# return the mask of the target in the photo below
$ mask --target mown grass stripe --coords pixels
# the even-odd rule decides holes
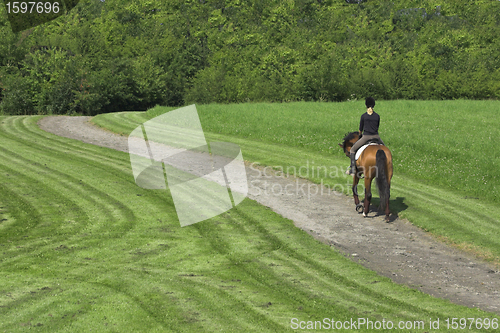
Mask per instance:
[[[31,135],[29,142],[38,142],[38,138],[43,138],[48,139],[52,142],[53,141],[59,142],[64,149],[58,150],[62,152],[67,152],[69,147],[73,147],[78,154],[80,156],[91,159],[98,158],[100,162],[110,168],[114,168],[118,165],[124,168],[119,170],[128,170],[131,174],[130,165],[130,161],[127,153],[110,150],[106,148],[93,145],[84,144],[77,140],[64,138],[58,136],[44,131],[38,128],[37,119],[33,117],[27,117],[22,119],[22,121],[25,127],[23,129],[24,133],[29,132]],[[56,147],[50,146],[51,149]],[[48,147],[44,146],[42,147],[46,148]]]
[[[135,113],[127,112],[120,112],[116,113],[112,113],[106,120],[106,124],[98,124],[99,127],[107,128],[111,127],[116,129],[116,133],[124,135],[130,134],[131,130],[129,130],[132,126],[132,130],[138,124],[140,124],[148,120],[149,120],[147,114],[144,112],[133,112]]]
[[[35,206],[30,203],[29,200],[25,199],[10,188],[0,183],[1,192],[0,190],[0,201],[7,206],[10,217],[16,221],[16,223],[3,226],[0,233],[0,239],[7,240],[14,236],[18,236],[23,231],[28,230],[36,226],[40,220],[40,216],[35,207]]]
[[[52,189],[52,194],[45,193],[49,200],[55,200],[62,201],[64,205],[68,205],[66,197],[77,196],[82,200],[87,201],[89,206],[98,207],[99,214],[104,214],[106,218],[114,221],[124,218],[134,220],[133,213],[122,204],[110,197],[108,193],[100,191],[88,184],[79,183],[79,180],[65,173],[59,172],[56,168],[43,167],[37,163],[33,164],[29,159],[10,151],[8,155],[3,155],[4,160],[8,160],[14,166],[12,167],[31,174],[35,176],[29,178],[25,176],[31,184],[39,184],[38,187],[43,186],[44,183],[56,184],[57,187]],[[113,219],[111,213],[117,206],[121,206],[122,210],[125,210],[124,215]],[[14,169],[10,169],[9,173],[15,173]],[[3,154],[7,151],[4,147],[2,149]]]
[[[226,321],[232,321],[236,316],[239,320],[241,330],[265,332],[278,332],[288,328],[275,316],[269,316],[268,313],[272,311],[274,305],[268,305],[268,302],[263,301],[259,304],[251,301],[247,298],[243,299],[223,289],[213,280],[185,278],[187,286],[192,292],[192,302],[198,303],[196,308],[203,308],[207,310],[202,318],[221,317]],[[212,321],[212,325],[208,325],[207,329],[210,330],[210,326],[216,326],[218,321]],[[223,299],[225,302],[217,302],[216,299]],[[226,310],[231,308],[231,312]],[[272,309],[267,311],[268,307]]]
[[[35,146],[45,149],[53,149],[61,153],[68,153],[69,151],[77,153],[76,156],[92,159],[99,159],[100,162],[111,168],[116,168],[117,164],[124,167],[125,169],[130,170],[130,162],[127,153],[110,150],[109,149],[93,145],[84,144],[77,140],[64,138],[44,131],[38,128],[37,121],[38,117],[19,117],[15,122],[20,132],[6,131],[16,137],[19,133],[23,133],[22,138],[23,136],[22,142],[28,145]],[[50,141],[50,145],[43,144],[37,145],[38,142],[46,143],[48,138]],[[117,159],[118,155],[122,158]],[[69,150],[68,148],[73,148]]]
[[[458,205],[454,201],[449,201],[441,196],[431,194],[427,191],[423,191],[412,188],[411,190],[403,189],[399,189],[399,191],[405,193],[407,196],[417,198],[418,200],[427,203],[420,208],[416,207],[411,215],[420,213],[423,216],[428,216],[428,210],[432,211],[432,217],[429,216],[426,220],[422,219],[422,224],[426,229],[437,235],[449,237],[457,242],[467,242],[471,244],[477,244],[492,251],[497,257],[500,257],[500,240],[497,236],[499,232],[499,225],[498,220],[481,212],[477,208]],[[434,206],[432,210],[428,208],[430,206]]]
[[[420,200],[424,201],[429,205],[440,209],[435,210],[435,214],[446,216],[448,216],[450,221],[456,221],[463,219],[476,226],[474,228],[480,227],[485,230],[496,231],[500,230],[500,225],[499,221],[496,217],[484,213],[475,207],[471,206],[467,207],[450,199],[446,199],[441,196],[432,194],[428,191],[418,190],[414,188],[410,189],[397,188],[397,190],[406,194],[417,198]],[[441,209],[442,214],[439,213]]]
[[[23,134],[18,134],[21,132],[9,131],[2,131],[2,136],[7,139],[14,139],[19,135],[23,138],[15,141],[32,148],[33,150],[38,149],[48,149],[58,153],[58,156],[67,157],[68,152],[77,153],[69,155],[73,158],[78,158],[82,160],[90,159],[94,161],[98,161],[107,168],[119,170],[121,171],[130,169],[128,155],[122,152],[123,157],[118,160],[115,158],[121,154],[113,152],[111,155],[103,154],[103,148],[90,145],[85,145],[78,141],[59,137],[49,133],[42,131],[36,127],[36,123],[30,117],[18,117],[14,122],[6,122],[9,124],[13,123],[22,124],[26,118],[28,121],[29,127],[20,126],[19,129]],[[117,168],[117,162],[121,162],[122,168]]]
[[[279,260],[283,263],[288,263],[295,275],[299,273],[303,274],[299,280],[304,281],[318,281],[322,282],[314,285],[320,290],[328,290],[334,293],[336,297],[348,304],[343,308],[346,310],[355,305],[362,308],[366,311],[370,309],[377,309],[377,313],[393,313],[402,307],[408,312],[413,312],[418,313],[419,309],[406,303],[394,298],[388,303],[386,299],[383,303],[377,302],[373,302],[373,299],[386,298],[386,295],[375,292],[364,284],[360,284],[345,276],[337,274],[332,270],[305,256],[281,241],[259,224],[250,224],[261,239],[266,239],[271,242],[274,246],[265,253],[271,252],[277,256],[281,253],[286,253],[287,260]],[[259,287],[266,287],[272,290],[273,284],[278,282],[283,286],[283,290],[294,290],[295,296],[288,300],[291,301],[296,297],[298,293],[307,298],[316,297],[308,287],[300,288],[294,287],[294,282],[282,276],[278,276],[258,263],[262,254],[256,257],[248,264],[244,266],[245,270],[243,275],[254,280]],[[216,246],[218,251],[222,246],[225,254],[230,247],[227,243],[217,238]],[[220,231],[211,227],[209,230],[214,232],[214,235],[201,234],[208,239],[215,238]],[[237,266],[241,259],[239,258],[234,258],[232,264]],[[246,221],[253,221],[250,216],[241,217]],[[328,306],[339,306],[339,300],[338,300]],[[252,271],[247,268],[257,266]],[[429,315],[436,315],[436,312],[430,312]],[[293,264],[292,260],[293,260],[301,264]],[[293,227],[292,223],[289,220],[289,224]],[[300,240],[295,243],[300,245]],[[306,271],[316,272],[313,274]],[[200,226],[199,230],[203,230]],[[318,276],[326,276],[323,278]],[[331,281],[329,284],[327,280]]]

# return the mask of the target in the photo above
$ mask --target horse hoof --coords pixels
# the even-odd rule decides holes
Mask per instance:
[[[363,212],[363,217],[365,217],[366,219],[367,216],[368,215]]]
[[[362,212],[364,207],[363,204],[360,204],[356,205],[356,210],[359,214],[360,213]]]

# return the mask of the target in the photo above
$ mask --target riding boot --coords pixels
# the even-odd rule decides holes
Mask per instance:
[[[350,158],[351,162],[349,169],[347,170],[346,174],[351,175],[355,174],[356,172],[356,167],[355,154],[350,154]]]

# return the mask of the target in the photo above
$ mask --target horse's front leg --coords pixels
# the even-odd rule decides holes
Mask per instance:
[[[363,215],[365,218],[368,214],[369,212],[370,203],[372,198],[371,188],[372,178],[370,178],[365,175],[365,182],[364,180],[365,189],[364,208]]]
[[[359,213],[358,209],[363,206],[360,203],[357,188],[359,181],[357,174],[356,173],[353,177],[353,184],[352,189],[354,200],[356,207],[356,209]]]

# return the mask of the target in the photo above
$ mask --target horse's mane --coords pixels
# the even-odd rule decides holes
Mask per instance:
[[[343,140],[343,148],[345,152],[346,150],[346,145],[350,140],[354,139],[356,134],[360,135],[359,134],[359,132],[351,132],[346,134]]]

